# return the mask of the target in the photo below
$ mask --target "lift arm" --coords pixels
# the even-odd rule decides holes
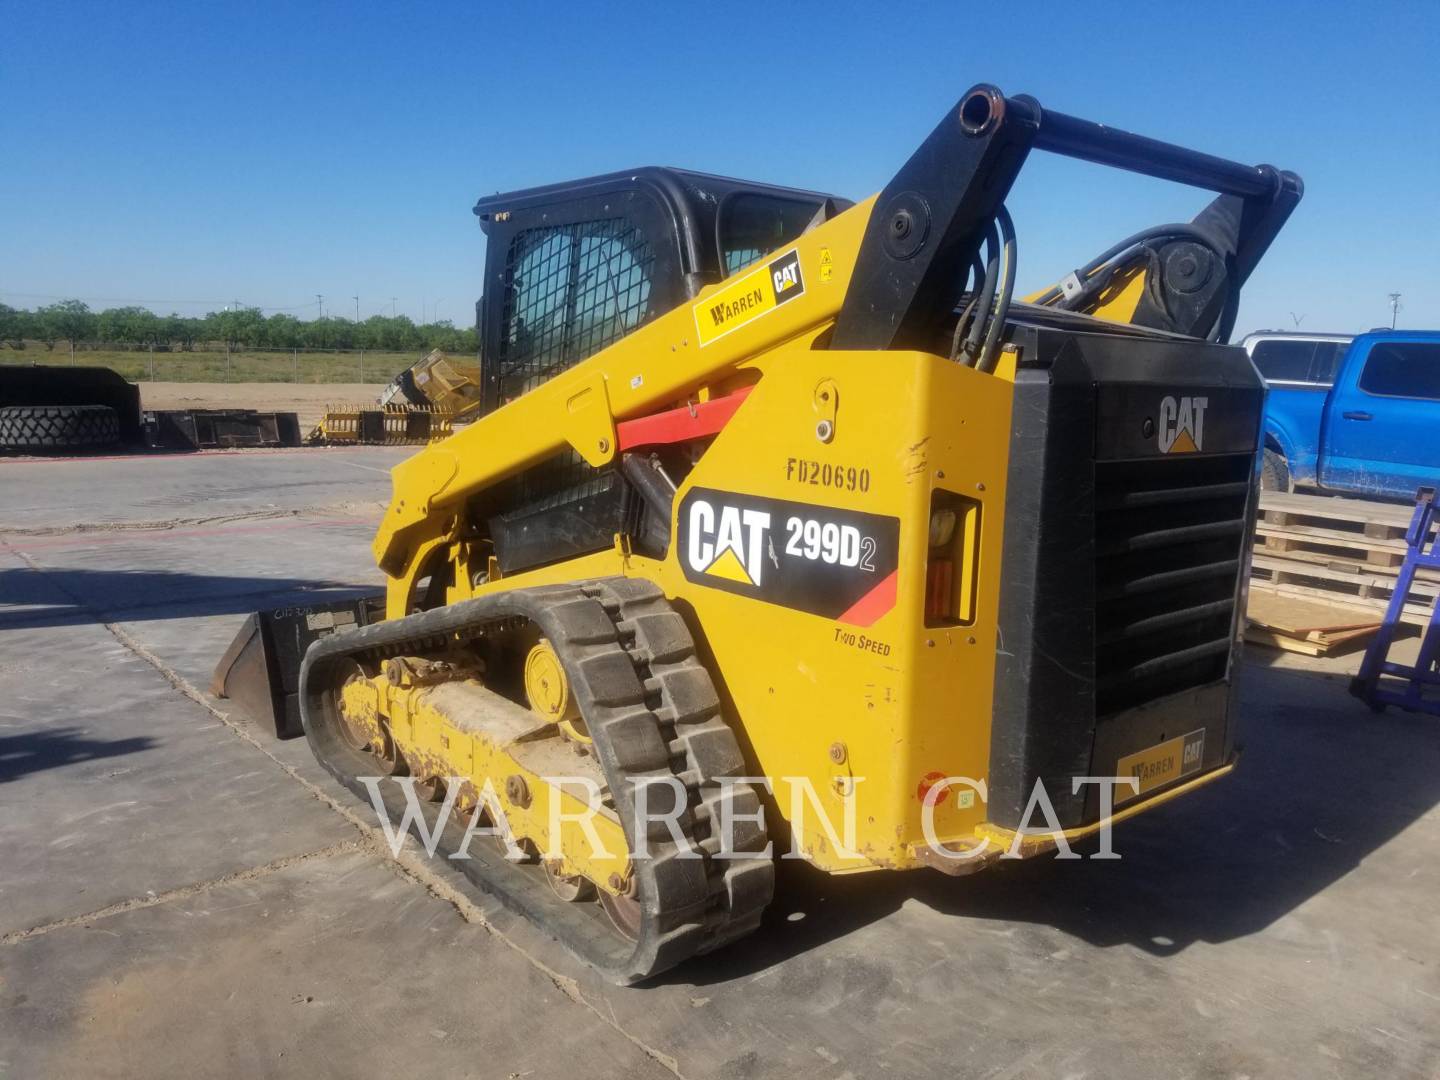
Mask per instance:
[[[1031,96],[1005,97],[991,85],[973,88],[936,128],[877,198],[846,300],[836,324],[832,347],[857,349],[928,348],[959,302],[972,264],[1031,148],[1215,191],[1220,196],[1192,222],[1189,250],[1164,252],[1155,308],[1136,311],[1138,324],[1199,336],[1212,336],[1225,306],[1233,323],[1233,298],[1302,196],[1300,177],[1267,165],[1245,165],[1041,108]],[[1174,306],[1182,309],[1167,320],[1161,315]]]
[[[984,83],[967,92],[881,193],[806,233],[780,255],[730,278],[451,437],[393,468],[393,498],[373,544],[378,563],[394,579],[447,536],[457,537],[463,500],[497,481],[572,447],[593,467],[608,464],[617,453],[616,421],[670,406],[697,389],[736,374],[747,361],[794,337],[832,327],[828,347],[850,349],[932,348],[966,291],[966,282],[980,283],[981,251],[1003,213],[1003,203],[1030,150],[1036,148],[1220,192],[1192,228],[1216,264],[1204,269],[1177,255],[1174,281],[1162,260],[1158,314],[1137,308],[1133,320],[1191,334],[1202,321],[1208,335],[1229,327],[1238,290],[1301,197],[1300,178],[1267,166],[1246,166],[1045,110],[1032,97],[1009,98]],[[771,269],[784,262],[806,283],[783,303],[772,301],[763,318],[746,318],[719,334],[705,328],[716,304],[765,294]],[[1169,305],[1203,275],[1203,296],[1191,295],[1179,319]],[[1063,289],[1047,300],[1061,307]]]

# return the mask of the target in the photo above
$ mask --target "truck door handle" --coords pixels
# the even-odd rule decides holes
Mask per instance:
[[[1350,420],[1369,421],[1373,419],[1372,413],[1360,411],[1348,411],[1342,413],[1342,418]]]

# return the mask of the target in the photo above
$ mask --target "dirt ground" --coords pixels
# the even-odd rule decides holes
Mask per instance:
[[[140,384],[142,409],[244,408],[265,411],[295,411],[304,432],[315,425],[328,406],[373,404],[385,384],[351,383],[308,384],[270,382],[266,383],[145,382]]]

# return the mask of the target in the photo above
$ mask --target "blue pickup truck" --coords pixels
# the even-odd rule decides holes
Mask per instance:
[[[1440,332],[1377,331],[1353,337],[1272,332],[1251,333],[1242,343],[1268,385],[1261,487],[1286,491],[1302,486],[1343,493],[1412,498],[1419,486],[1440,486]]]

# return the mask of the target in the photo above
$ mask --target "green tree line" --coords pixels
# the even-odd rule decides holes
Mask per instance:
[[[0,303],[0,346],[23,350],[31,342],[52,350],[57,343],[100,342],[139,349],[194,350],[222,345],[251,349],[370,349],[400,352],[438,348],[456,354],[479,350],[474,327],[457,328],[448,320],[418,325],[406,316],[374,316],[359,322],[331,315],[304,321],[284,312],[265,316],[260,308],[242,308],[209,313],[202,317],[159,314],[134,306],[93,311],[81,300],[64,300],[32,310],[19,309]]]

